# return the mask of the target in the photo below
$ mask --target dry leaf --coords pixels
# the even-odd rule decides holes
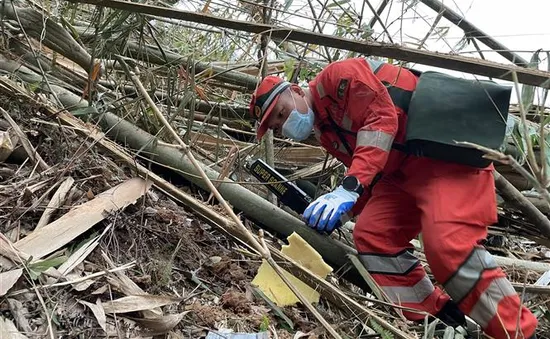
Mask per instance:
[[[134,203],[149,190],[153,182],[144,180],[140,178],[131,178],[110,189],[105,191],[98,195],[92,200],[73,208],[58,219],[39,229],[34,231],[14,244],[17,249],[32,256],[36,260],[63,247],[70,242],[91,228],[106,217],[108,213],[122,209],[129,205]]]
[[[87,198],[90,200],[94,199],[95,196],[94,195],[91,189],[92,188],[89,188],[86,194]]]
[[[76,251],[60,266],[59,266],[58,270],[62,275],[66,275],[75,269],[80,263],[84,261],[87,256],[96,248],[99,242],[99,236],[92,239],[83,245]],[[110,224],[104,230],[110,229]]]
[[[23,271],[22,269],[17,269],[9,271],[1,273],[0,274],[0,296],[4,296],[8,291],[17,281],[21,275],[22,275]]]
[[[161,335],[166,333],[173,329],[184,317],[184,316],[191,311],[187,311],[177,314],[172,314],[164,316],[157,318],[150,319],[144,318],[129,318],[140,324],[142,326],[152,331],[143,334],[147,336]]]
[[[0,162],[2,162],[7,159],[14,149],[15,143],[10,135],[9,131],[0,131]]]
[[[0,317],[0,338],[3,339],[27,339],[27,337],[19,332],[14,324],[11,320]]]
[[[88,280],[79,281],[81,282],[71,284],[74,290],[79,291],[83,291],[87,289],[96,282],[95,281],[94,279],[86,279]],[[76,271],[66,275],[67,280],[69,281],[78,279],[84,277],[85,275],[80,271],[76,272]]]
[[[166,305],[180,302],[183,299],[172,297],[166,296],[144,295],[135,295],[121,298],[116,300],[105,302],[103,305],[106,313],[125,313],[137,311],[148,310]]]
[[[104,285],[100,287],[92,292],[90,293],[93,295],[100,295],[104,293],[108,290],[108,286],[109,285],[105,284]]]
[[[106,332],[106,317],[104,309],[100,299],[99,298],[96,300],[96,304],[93,304],[85,301],[79,300],[77,301],[80,303],[84,305],[88,306],[93,313],[95,317],[102,329]]]

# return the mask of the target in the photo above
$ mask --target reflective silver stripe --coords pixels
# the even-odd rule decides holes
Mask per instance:
[[[325,96],[326,94],[323,86],[322,83],[318,82],[316,86],[316,88],[320,98],[326,97]]]
[[[365,58],[365,59],[368,63],[370,67],[374,74],[375,73],[376,73],[380,67],[384,64],[384,62],[376,60],[368,59],[370,58]]]
[[[484,329],[486,328],[488,324],[495,315],[497,315],[498,309],[498,303],[504,298],[508,296],[512,296],[516,294],[516,292],[510,283],[506,278],[502,277],[494,279],[486,290],[481,295],[479,299],[472,309],[469,315],[475,321]]]
[[[391,150],[391,146],[393,142],[394,136],[390,134],[386,133],[382,131],[376,131],[360,130],[357,135],[356,146],[369,146],[376,147],[385,151],[388,152]]]
[[[473,288],[479,279],[482,273],[486,269],[493,269],[498,267],[495,261],[488,251],[482,248],[475,248],[472,253],[455,274],[446,282],[444,284],[445,289],[454,300],[458,302],[464,298]]]
[[[402,275],[408,272],[420,262],[412,253],[406,251],[396,256],[381,256],[369,254],[360,254],[359,257],[369,272],[373,273],[390,274],[400,274]]]
[[[343,128],[349,130],[353,129],[352,128],[352,121],[347,115],[344,115],[343,119],[342,117],[342,123],[341,123]]]
[[[273,91],[268,97],[262,106],[261,109],[262,114],[265,113],[266,109],[267,109],[274,99],[274,98],[291,85],[288,81],[284,81],[280,83],[279,83],[275,89]]]
[[[420,281],[413,286],[409,286],[405,287],[401,286],[380,286],[384,291],[393,303],[421,303],[428,297],[429,297],[434,290],[434,286],[428,277],[424,276]]]

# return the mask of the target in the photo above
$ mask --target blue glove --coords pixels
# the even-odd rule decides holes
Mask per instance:
[[[340,221],[342,217],[347,217],[347,213],[351,210],[359,197],[358,193],[345,190],[342,186],[338,186],[333,192],[325,194],[318,198],[307,207],[303,215],[308,225],[318,231],[324,231],[330,233],[337,227],[341,226],[344,223]]]

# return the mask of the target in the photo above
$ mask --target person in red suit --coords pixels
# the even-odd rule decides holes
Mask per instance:
[[[495,338],[535,338],[537,319],[521,302],[513,287],[502,270],[482,245],[490,225],[498,221],[492,164],[482,168],[410,154],[404,148],[407,125],[407,105],[419,79],[418,74],[408,69],[379,61],[358,57],[330,63],[304,89],[275,76],[266,76],[251,97],[250,112],[258,121],[257,138],[261,139],[267,130],[271,129],[295,141],[305,140],[313,132],[324,149],[345,164],[348,170],[342,181],[335,190],[319,197],[308,206],[303,216],[309,226],[321,232],[331,232],[349,218],[358,215],[353,234],[355,245],[363,264],[393,303],[427,312],[452,325],[464,325],[466,314],[480,325],[487,334]],[[410,241],[421,232],[427,260],[434,276],[444,289],[434,286],[413,251]],[[403,312],[412,321],[423,321],[424,315],[413,312]]]

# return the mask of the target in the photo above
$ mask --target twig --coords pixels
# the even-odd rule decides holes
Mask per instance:
[[[206,174],[192,153],[188,145],[183,142],[178,134],[169,124],[165,117],[160,111],[151,98],[136,74],[131,72],[131,78],[157,117],[166,128],[171,135],[179,144],[188,158],[199,173],[207,185],[209,189],[224,208],[229,215],[235,222],[246,237],[249,242],[262,256],[279,275],[285,283],[295,294],[299,299],[321,323],[334,338],[342,338],[326,321],[316,310],[296,287],[287,279],[278,265],[273,259],[269,250],[260,244],[249,230],[244,226],[239,218],[218,191]]]
[[[21,129],[9,114],[4,109],[0,107],[0,111],[5,119],[7,120],[20,140],[31,161],[36,164],[43,170],[47,170],[51,167],[45,162],[34,148]]]
[[[76,279],[62,282],[37,286],[31,289],[24,289],[12,292],[7,296],[9,297],[27,293],[36,289],[43,289],[55,287],[60,287],[68,285],[76,284],[92,279],[100,277],[106,275],[110,273],[114,273],[125,270],[129,269],[135,266],[135,262],[131,262],[118,267],[98,272]]]

